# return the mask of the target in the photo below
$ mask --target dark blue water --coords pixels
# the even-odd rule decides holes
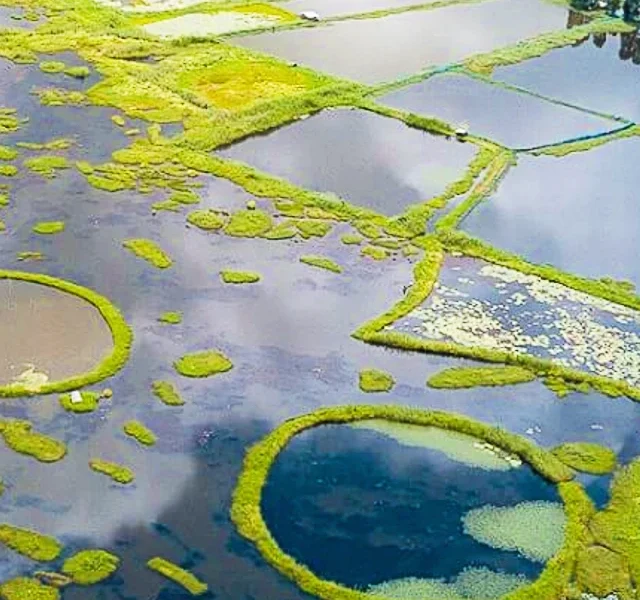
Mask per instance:
[[[481,566],[535,578],[542,567],[512,552],[493,549],[464,534],[461,519],[468,511],[485,505],[512,506],[525,501],[560,501],[555,485],[548,483],[525,466],[507,471],[489,471],[460,464],[437,451],[404,446],[378,433],[341,426],[324,426],[297,436],[277,459],[264,490],[262,507],[266,522],[280,547],[322,577],[356,588],[389,580],[412,576],[419,577],[450,578],[468,566]]]
[[[637,32],[618,34],[602,34],[594,36],[581,44],[551,51],[541,57],[519,64],[497,69],[494,73],[495,79],[518,85],[539,93],[591,109],[637,121],[640,117],[640,38]],[[571,11],[569,19],[576,19],[579,15]]]
[[[640,246],[640,203],[636,200],[640,184],[640,170],[631,167],[632,157],[640,155],[640,140],[631,138],[612,142],[588,152],[578,153],[561,158],[520,156],[517,167],[511,169],[494,194],[476,208],[463,222],[462,228],[471,234],[486,240],[496,246],[521,255],[535,263],[549,263],[563,270],[591,278],[609,277],[629,280],[640,288],[640,262],[630,259]]]
[[[381,103],[415,113],[435,116],[453,124],[466,123],[471,133],[491,139],[511,148],[526,148],[550,144],[585,135],[592,135],[621,127],[618,123],[601,118],[526,94],[510,90],[458,74],[447,74],[433,77],[380,98]]]

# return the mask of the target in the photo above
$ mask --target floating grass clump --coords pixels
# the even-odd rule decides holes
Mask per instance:
[[[73,582],[80,585],[93,585],[106,579],[112,575],[118,568],[120,561],[118,557],[104,550],[98,549],[81,551],[64,561],[62,568],[62,572],[72,578]]]
[[[0,280],[13,280],[30,282],[48,286],[74,295],[85,300],[94,306],[99,312],[111,331],[114,347],[112,352],[98,365],[91,371],[59,381],[44,381],[34,385],[19,381],[0,387],[0,396],[11,397],[32,395],[37,394],[60,393],[81,388],[99,381],[117,372],[125,363],[129,356],[132,339],[131,331],[119,310],[106,298],[94,291],[74,283],[47,275],[17,271],[0,270]],[[27,252],[29,253],[19,253],[18,258],[22,260],[43,258],[41,253]]]
[[[0,145],[0,160],[7,161],[11,161],[16,159],[19,153],[15,149],[8,146],[4,146]]]
[[[158,319],[158,321],[164,324],[176,325],[181,323],[183,317],[181,312],[175,311],[169,311],[162,314]]]
[[[212,231],[221,229],[225,223],[225,217],[220,213],[210,209],[208,210],[196,210],[188,214],[187,221],[191,224],[203,230]]]
[[[72,66],[64,69],[64,74],[73,78],[78,79],[83,79],[87,78],[90,74],[90,69],[86,66]]]
[[[152,392],[165,404],[171,406],[181,406],[185,404],[184,400],[183,400],[175,387],[171,382],[158,380],[160,381],[154,381],[152,385]]]
[[[272,228],[273,223],[270,215],[262,210],[247,210],[234,212],[224,230],[227,235],[238,237],[257,237],[265,234]]]
[[[231,370],[233,366],[232,362],[221,352],[216,350],[205,350],[207,351],[198,352],[185,355],[174,362],[174,367],[178,373],[184,376],[197,378],[206,377]]]
[[[65,227],[65,223],[61,221],[53,221],[49,222],[40,222],[33,226],[32,231],[37,234],[46,235],[52,235],[60,233],[64,231]]]
[[[56,171],[70,168],[70,165],[66,157],[53,155],[51,156],[36,156],[25,159],[23,163],[26,168],[32,172],[49,179],[56,177]]]
[[[363,236],[356,234],[345,234],[341,236],[341,241],[346,245],[357,245],[361,244],[364,239]]]
[[[385,260],[389,256],[389,252],[384,248],[371,245],[368,245],[361,249],[360,254],[364,256],[368,257],[374,260]]]
[[[55,462],[61,459],[65,456],[67,450],[65,444],[55,439],[40,433],[33,431],[30,421],[9,419],[0,421],[0,434],[4,439],[6,445],[16,452],[31,456],[41,462]]]
[[[543,563],[547,561],[557,553],[562,544],[566,518],[562,505],[548,502],[525,502],[511,507],[503,507],[487,506],[469,511],[463,518],[464,532],[480,542],[497,549],[516,551],[530,560]]]
[[[425,448],[440,451],[450,459],[465,465],[486,470],[505,471],[522,465],[522,461],[517,456],[508,453],[487,442],[472,436],[455,431],[451,431],[439,428],[380,420],[365,420],[351,424],[351,427],[375,431],[392,439],[405,446]]]
[[[208,585],[200,580],[188,571],[169,561],[160,557],[154,557],[147,562],[148,567],[180,585],[193,595],[201,595],[208,591]]]
[[[22,251],[17,253],[17,259],[20,261],[37,261],[44,260],[45,257],[44,254],[38,251]],[[1,387],[0,390],[1,392]]]
[[[0,134],[6,134],[15,132],[19,130],[20,126],[20,121],[16,114],[16,109],[4,108],[0,107]]]
[[[470,388],[484,386],[497,386],[510,385],[532,381],[537,377],[534,373],[522,367],[514,366],[498,367],[464,368],[455,367],[441,371],[430,378],[427,383],[429,387],[436,388],[453,389]]]
[[[59,401],[61,405],[66,411],[78,413],[86,413],[95,411],[98,407],[101,397],[99,393],[88,391],[80,392],[81,402],[72,402],[72,396],[70,393],[64,394],[59,397]]]
[[[5,582],[0,585],[0,597],[4,600],[60,600],[60,593],[58,589],[40,583],[37,579],[20,577]]]
[[[45,73],[52,74],[62,73],[66,67],[65,62],[55,61],[44,61],[39,64],[39,69]]]
[[[359,374],[359,385],[361,390],[365,392],[387,392],[391,390],[395,384],[395,381],[391,375],[383,371],[375,369],[363,369]]]
[[[334,261],[328,258],[320,256],[312,255],[305,255],[300,258],[300,262],[312,266],[320,268],[331,271],[335,273],[342,273],[342,267]]]
[[[163,251],[157,243],[147,239],[137,238],[139,239],[131,239],[123,241],[123,246],[132,252],[136,256],[145,260],[154,266],[161,269],[169,268],[173,263],[172,259]]]
[[[258,282],[261,278],[259,273],[248,271],[243,271],[223,270],[219,273],[221,278],[224,283],[235,284],[249,284]]]
[[[130,469],[119,464],[98,459],[92,459],[89,463],[90,469],[108,476],[115,482],[123,484],[130,484],[134,479],[134,474]]]
[[[62,546],[55,538],[38,533],[34,531],[5,524],[0,524],[0,542],[16,552],[33,560],[43,562],[55,560],[59,555],[62,550]]]
[[[157,439],[154,433],[140,422],[138,421],[133,420],[126,422],[123,428],[125,434],[135,439],[140,443],[149,446],[156,444]]]
[[[296,221],[296,226],[303,238],[307,239],[313,237],[323,237],[331,231],[333,223],[326,221],[311,219],[307,219],[305,220]]]
[[[617,458],[615,452],[609,448],[598,444],[583,442],[564,443],[551,451],[557,458],[570,467],[578,471],[597,475],[601,475],[612,472],[615,468],[617,463]]]
[[[0,176],[9,177],[13,177],[17,175],[18,173],[18,169],[15,165],[10,165],[0,164]]]

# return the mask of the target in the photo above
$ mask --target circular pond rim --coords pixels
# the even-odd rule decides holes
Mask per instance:
[[[306,592],[324,600],[370,600],[384,597],[357,590],[321,578],[280,548],[267,526],[261,511],[262,491],[274,462],[293,437],[308,429],[327,424],[342,424],[373,419],[380,419],[398,423],[437,427],[474,436],[518,457],[546,480],[556,484],[563,501],[567,520],[563,544],[558,553],[547,562],[541,574],[535,581],[504,596],[504,600],[558,600],[562,595],[565,587],[571,579],[578,549],[585,534],[584,519],[590,512],[592,505],[582,486],[573,480],[575,473],[549,452],[523,437],[456,413],[426,410],[395,405],[347,405],[319,409],[313,412],[286,420],[248,450],[232,499],[231,518],[241,535],[254,543],[265,560]]]
[[[90,371],[61,380],[49,382],[41,386],[36,391],[14,383],[0,386],[0,397],[13,397],[30,396],[71,391],[101,381],[114,374],[122,368],[129,358],[133,335],[131,330],[120,311],[105,297],[90,289],[70,281],[44,274],[0,269],[0,280],[15,280],[47,286],[76,296],[86,301],[97,309],[111,331],[113,346],[112,352]]]

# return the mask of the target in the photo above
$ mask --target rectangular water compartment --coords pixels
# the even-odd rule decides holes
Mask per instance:
[[[523,93],[454,73],[435,76],[423,81],[380,98],[380,102],[386,105],[420,114],[435,116],[453,124],[463,124],[471,133],[488,138],[511,148],[531,148],[604,132],[619,128],[620,123],[554,103],[526,93]]]
[[[370,84],[390,81],[416,73],[430,66],[457,62],[474,54],[488,52],[549,31],[564,28],[566,21],[566,8],[541,0],[486,0],[480,3],[456,5],[430,10],[408,12],[386,17],[329,23],[315,27],[252,35],[235,39],[233,43],[264,52],[338,76]]]
[[[462,176],[466,166],[475,154],[475,146],[408,127],[400,121],[365,111],[341,109],[327,111],[265,135],[253,137],[220,152],[225,157],[244,162],[261,170],[287,179],[300,186],[318,191],[334,193],[348,201],[390,215],[400,213],[407,205],[425,201],[443,192],[447,185]]]

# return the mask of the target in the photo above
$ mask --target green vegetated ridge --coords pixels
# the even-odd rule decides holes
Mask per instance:
[[[0,280],[8,280],[23,281],[43,285],[77,296],[93,305],[99,312],[111,331],[113,342],[113,350],[91,371],[62,380],[43,383],[33,387],[20,382],[0,386],[0,397],[12,397],[64,392],[81,388],[102,380],[112,375],[122,368],[129,357],[132,340],[132,332],[121,313],[107,298],[92,290],[69,281],[42,274],[17,271],[0,270]]]
[[[432,376],[427,383],[429,387],[443,389],[458,389],[485,386],[496,386],[509,385],[533,381],[536,377],[534,372],[519,366],[505,366],[503,367],[480,367],[476,368],[468,367],[456,367],[444,370]]]
[[[284,575],[294,581],[303,591],[325,600],[368,600],[371,596],[366,592],[348,588],[331,581],[324,580],[283,551],[271,534],[261,514],[261,496],[271,468],[280,453],[295,436],[306,430],[325,424],[344,424],[373,420],[384,420],[394,423],[404,423],[416,426],[435,427],[468,435],[478,438],[527,463],[540,475],[556,485],[564,504],[566,519],[564,540],[559,550],[546,564],[538,579],[504,597],[509,600],[559,600],[576,590],[574,573],[578,556],[588,548],[592,540],[587,528],[596,511],[581,485],[573,480],[574,472],[553,455],[525,438],[454,413],[422,410],[399,406],[379,405],[351,405],[319,409],[311,413],[287,420],[248,450],[233,497],[231,512],[232,519],[241,535],[254,543],[264,558]]]

